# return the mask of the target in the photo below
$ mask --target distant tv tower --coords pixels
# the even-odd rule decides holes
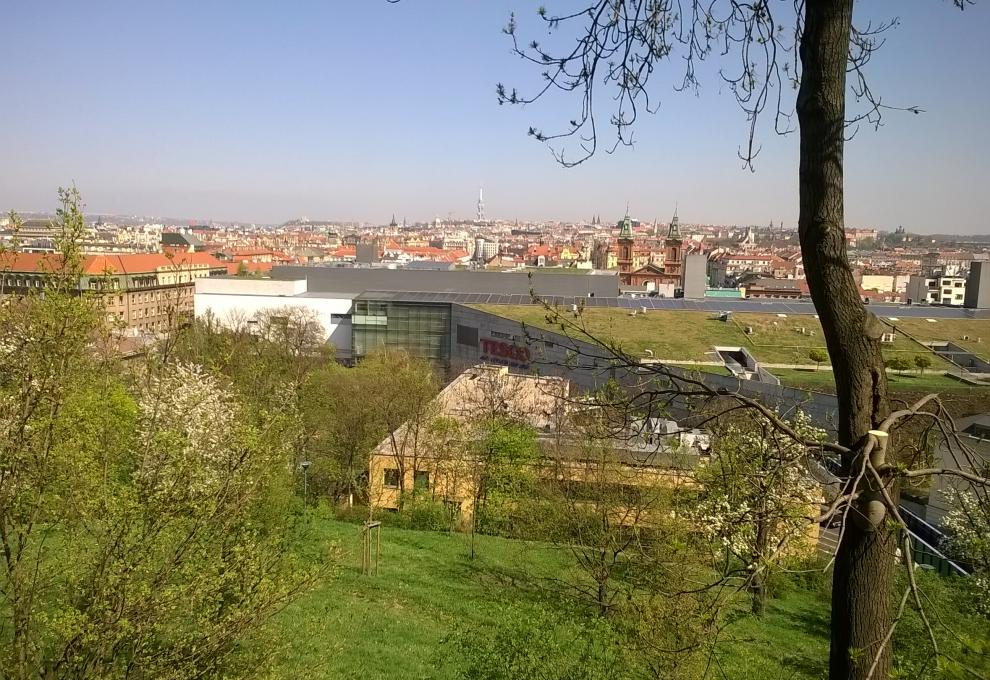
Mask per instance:
[[[477,204],[477,221],[482,222],[486,221],[485,210],[483,196],[483,188],[479,187],[479,196]]]

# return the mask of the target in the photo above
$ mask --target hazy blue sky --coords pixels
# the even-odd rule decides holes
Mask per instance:
[[[152,214],[275,222],[299,216],[387,222],[393,212],[412,221],[448,215],[472,216],[479,185],[484,185],[489,215],[505,218],[616,218],[628,202],[635,217],[667,219],[677,201],[683,221],[741,224],[797,221],[797,136],[761,135],[764,149],[755,174],[742,169],[735,150],[745,140],[746,122],[716,78],[708,78],[698,95],[673,93],[670,78],[657,82],[661,113],[640,120],[636,146],[568,170],[557,166],[544,146],[524,134],[531,123],[549,128],[573,118],[576,101],[558,97],[524,109],[497,106],[493,85],[500,80],[523,87],[538,84],[538,73],[513,57],[501,28],[515,9],[523,37],[542,37],[532,0],[406,0],[395,6],[382,0],[287,2],[267,0],[164,2],[53,1],[0,3],[0,92],[0,208],[45,209],[53,207],[56,186],[76,182],[91,212]],[[847,224],[926,231],[988,232],[990,209],[990,8],[985,0],[961,14],[946,0],[870,0],[857,4],[881,15],[899,13],[902,22],[872,66],[874,86],[890,104],[915,104],[928,111],[922,116],[891,112],[880,131],[864,130],[847,146]],[[550,10],[574,7],[576,3],[547,1]]]

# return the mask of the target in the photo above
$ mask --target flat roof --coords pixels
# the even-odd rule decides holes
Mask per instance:
[[[552,305],[557,305],[566,309],[573,304],[583,305],[587,308],[610,308],[638,310],[644,307],[650,310],[692,311],[716,314],[722,312],[761,313],[785,313],[791,315],[816,315],[816,309],[811,301],[722,298],[696,299],[645,297],[582,297],[562,295],[541,295],[540,298]],[[530,294],[466,293],[430,293],[368,290],[358,295],[354,299],[422,303],[443,303],[499,305],[521,305],[534,304]],[[977,310],[953,307],[909,306],[905,305],[872,303],[864,306],[879,317],[955,319],[959,318],[990,319],[990,310]],[[323,296],[328,294],[311,293],[308,295]]]
[[[309,292],[330,292],[359,295],[368,291],[520,295],[529,296],[531,288],[539,295],[574,296],[617,297],[619,293],[618,276],[613,274],[605,275],[574,275],[533,271],[520,273],[476,271],[413,270],[399,269],[331,267],[285,265],[273,267],[271,277],[277,279],[307,278]]]

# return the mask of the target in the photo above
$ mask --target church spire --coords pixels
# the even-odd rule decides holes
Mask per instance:
[[[628,204],[627,206],[626,213],[622,221],[619,236],[620,239],[633,239],[632,228],[632,222],[628,212]]]
[[[679,226],[679,222],[677,205],[675,203],[675,210],[671,221],[669,226],[668,233],[668,238],[675,239],[680,239]]]

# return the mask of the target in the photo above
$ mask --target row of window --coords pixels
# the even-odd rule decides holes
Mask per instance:
[[[31,287],[41,288],[43,285],[43,279],[40,277],[24,277],[6,276],[3,281],[5,286],[10,287],[16,287],[21,288],[26,287],[30,288]]]
[[[400,471],[395,468],[385,468],[383,474],[383,484],[384,488],[395,489],[400,489]],[[427,471],[415,471],[414,476],[413,490],[418,491],[428,491],[430,488],[430,473]]]

